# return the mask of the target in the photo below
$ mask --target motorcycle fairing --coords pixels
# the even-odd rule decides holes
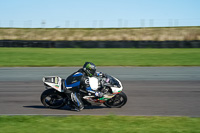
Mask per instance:
[[[43,80],[44,83],[49,86],[55,89],[60,92],[63,92],[61,85],[61,81],[62,79],[60,77],[56,76],[47,76],[49,77],[44,77]]]
[[[123,87],[121,83],[117,78],[113,77],[114,76],[107,75],[106,83],[108,83],[109,84],[112,91],[112,94],[117,94],[121,92],[123,88]]]
[[[117,82],[118,80],[119,85],[112,87],[111,87],[113,94],[117,94],[121,92],[123,88],[123,87],[120,81],[116,78],[114,78]]]

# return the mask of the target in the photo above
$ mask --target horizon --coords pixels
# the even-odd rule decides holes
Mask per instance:
[[[199,5],[200,5],[200,1],[196,0],[176,0],[178,1],[168,0],[162,1],[156,0],[152,1],[144,0],[136,1],[138,0],[100,0],[102,1],[86,0],[85,1],[79,0],[70,1],[62,0],[55,1],[51,0],[30,0],[32,1],[20,0],[17,1],[13,0],[8,0],[6,1],[1,1],[0,16],[0,27],[21,28],[123,28],[154,27],[165,27],[200,26],[200,18],[199,14],[200,10]]]

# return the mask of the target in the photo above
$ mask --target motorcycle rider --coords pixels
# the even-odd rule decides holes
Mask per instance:
[[[103,93],[97,90],[92,90],[89,83],[89,77],[96,77],[100,76],[102,77],[105,75],[101,72],[96,72],[96,68],[95,64],[94,64],[90,62],[85,62],[85,63],[82,68],[72,74],[65,80],[65,83],[66,89],[67,87],[72,88],[73,92],[66,92],[66,93],[73,103],[74,103],[71,108],[72,110],[76,110],[78,111],[83,109],[84,107],[83,101],[81,100],[80,91],[81,90],[85,90],[89,95],[93,95],[97,97],[103,97]]]

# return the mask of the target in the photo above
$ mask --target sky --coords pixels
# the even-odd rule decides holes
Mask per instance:
[[[9,27],[32,28],[112,28],[114,27],[118,28],[123,27],[151,27],[186,26],[200,26],[200,0],[0,0],[0,27]]]

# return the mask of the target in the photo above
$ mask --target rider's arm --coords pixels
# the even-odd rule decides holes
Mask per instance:
[[[81,80],[81,83],[83,87],[84,87],[87,92],[98,97],[102,97],[103,95],[103,93],[97,90],[94,90],[90,87],[89,80],[87,77],[83,76]]]
[[[89,80],[86,76],[82,76],[81,79],[81,85],[83,89],[84,87],[86,91],[91,93],[95,93],[95,91],[91,89],[90,85],[89,84]]]

